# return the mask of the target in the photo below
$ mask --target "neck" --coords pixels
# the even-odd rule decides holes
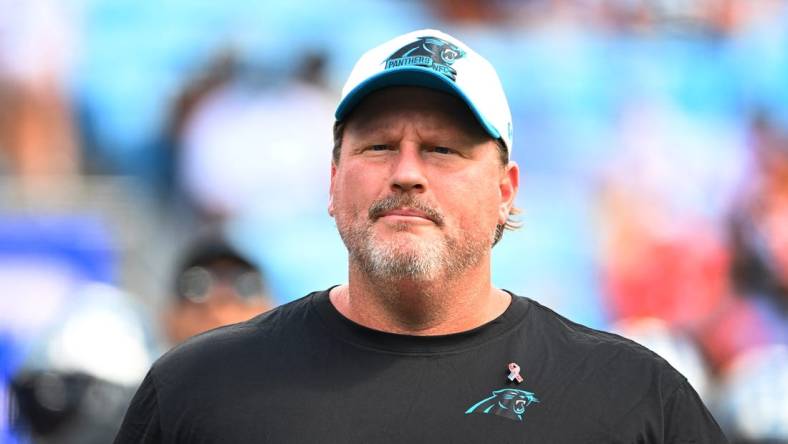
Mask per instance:
[[[400,334],[421,335],[436,335],[456,333],[469,330],[495,319],[505,311],[511,301],[511,295],[491,286],[489,259],[452,277],[446,276],[429,281],[415,280],[399,280],[395,282],[383,282],[367,275],[350,261],[349,284],[333,288],[330,295],[331,302],[341,314],[357,323],[377,330]]]

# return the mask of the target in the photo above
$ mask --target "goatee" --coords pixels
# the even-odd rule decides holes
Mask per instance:
[[[470,236],[461,239],[444,236],[437,239],[426,240],[417,238],[403,239],[397,236],[389,239],[379,239],[374,229],[375,222],[387,212],[399,208],[410,208],[420,211],[439,228],[445,227],[445,218],[439,210],[409,194],[394,194],[373,202],[368,209],[368,216],[364,224],[354,223],[352,218],[337,217],[337,225],[340,235],[348,249],[351,262],[356,264],[364,273],[376,280],[387,282],[395,282],[404,280],[417,281],[428,281],[436,279],[442,274],[450,276],[455,275],[479,263],[482,257],[490,251],[495,234],[494,230],[485,235],[476,237]],[[404,222],[391,227],[396,231],[404,232],[413,228],[410,224]]]

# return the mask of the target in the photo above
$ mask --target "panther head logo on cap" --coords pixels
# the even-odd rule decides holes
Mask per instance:
[[[385,69],[397,68],[407,66],[419,66],[428,67],[444,75],[453,81],[456,80],[457,71],[450,66],[458,59],[461,58],[466,54],[460,48],[444,40],[434,37],[419,37],[417,40],[399,49],[386,59]]]

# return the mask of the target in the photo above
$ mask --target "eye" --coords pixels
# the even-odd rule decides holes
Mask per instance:
[[[369,148],[370,151],[383,151],[391,149],[389,145],[381,144],[377,144],[375,145],[371,145]]]
[[[450,148],[441,146],[437,146],[432,149],[432,151],[436,153],[448,155],[449,154],[454,154],[457,152],[456,151]]]

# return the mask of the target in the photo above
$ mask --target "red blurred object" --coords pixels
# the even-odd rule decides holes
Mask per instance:
[[[728,291],[727,275],[729,256],[723,245],[710,236],[702,233],[695,233],[669,239],[648,239],[638,248],[628,253],[626,260],[622,257],[612,257],[603,273],[603,283],[606,296],[613,315],[616,319],[653,317],[666,321],[671,327],[681,327],[693,329],[718,309]]]
[[[702,346],[712,367],[716,369],[723,369],[737,356],[750,349],[771,343],[773,340],[767,320],[765,320],[752,299],[730,297],[722,308],[709,321],[704,329],[699,332],[698,339]]]

